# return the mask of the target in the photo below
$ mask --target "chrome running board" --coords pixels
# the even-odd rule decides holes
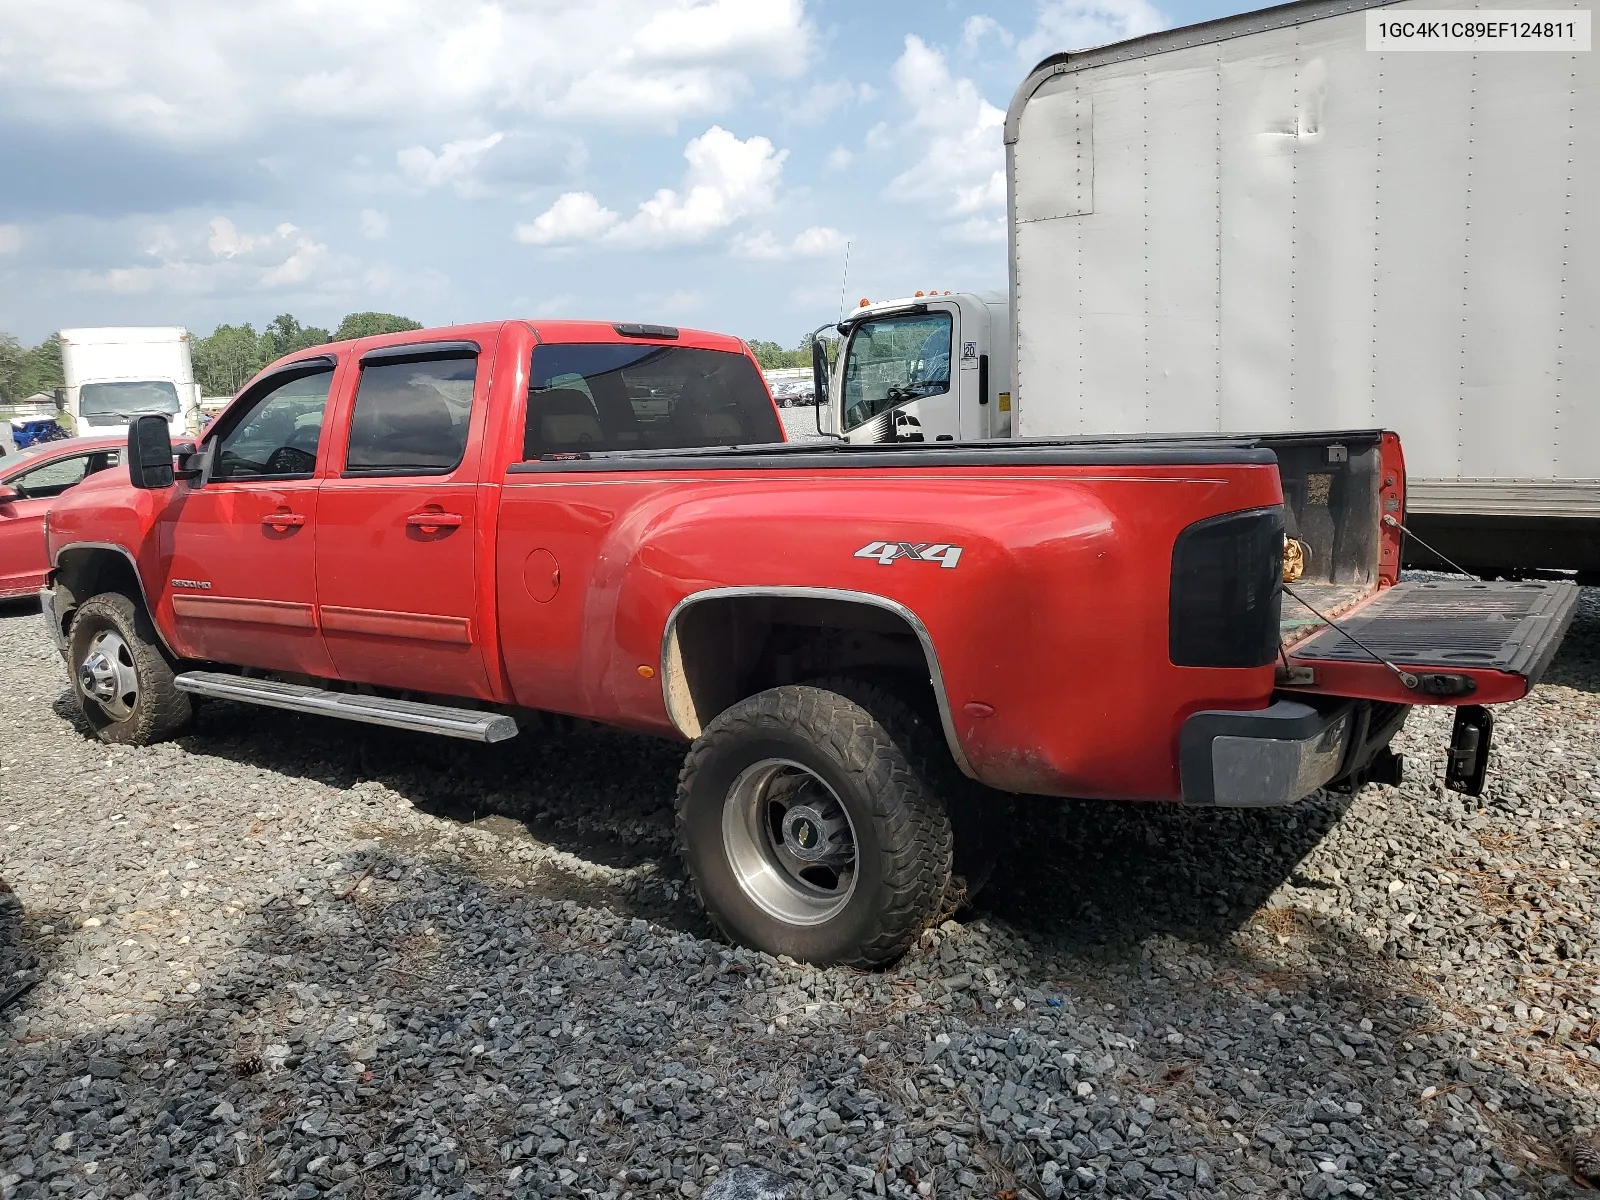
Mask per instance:
[[[517,735],[517,725],[511,717],[497,713],[342,692],[218,672],[193,671],[180,674],[174,679],[178,690],[202,696],[230,700],[487,743],[501,742]]]

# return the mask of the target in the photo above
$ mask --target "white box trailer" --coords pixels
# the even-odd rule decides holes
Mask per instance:
[[[1369,26],[1426,11],[1488,16],[1457,0],[1382,5],[1314,0],[1045,59],[1017,92],[1006,118],[1017,432],[1021,437],[1179,431],[1254,432],[1383,427],[1399,432],[1407,453],[1409,525],[1450,556],[1477,570],[1600,569],[1600,223],[1600,62],[1587,46],[1588,12],[1558,5],[1584,43],[1546,41],[1553,49],[1393,51],[1369,49]],[[1550,0],[1502,0],[1495,9],[1542,21]]]
[[[157,412],[167,417],[173,437],[185,437],[197,432],[201,397],[193,376],[189,333],[181,327],[107,327],[64,329],[59,332],[65,385],[58,402],[78,435],[100,434],[126,427],[132,415]]]

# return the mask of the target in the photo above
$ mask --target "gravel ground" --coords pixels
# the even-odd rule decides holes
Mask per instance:
[[[778,410],[788,440],[793,441],[815,440],[819,437],[815,406],[782,408]]]
[[[1529,701],[1503,710],[1491,791],[1478,803],[1440,790],[1446,713],[1414,713],[1403,737],[1414,781],[1275,811],[1215,814],[1104,804],[1025,802],[1023,838],[975,918],[934,931],[897,968],[876,974],[813,969],[718,944],[685,898],[669,840],[678,746],[614,735],[525,736],[492,749],[418,740],[311,718],[211,703],[191,737],[149,750],[111,750],[87,740],[71,709],[62,667],[29,607],[0,608],[0,880],[0,996],[32,982],[0,1012],[0,1196],[695,1196],[744,1162],[782,1171],[800,1196],[1564,1196],[1571,1141],[1600,1123],[1600,862],[1593,830],[1600,801],[1600,595],[1592,591],[1549,679]]]

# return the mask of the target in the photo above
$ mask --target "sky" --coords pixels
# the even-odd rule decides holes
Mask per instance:
[[[184,325],[195,331],[287,313],[330,328],[346,311],[394,311],[433,325],[514,317],[598,318],[693,325],[791,345],[862,297],[1005,287],[1003,111],[1030,67],[1044,56],[1238,11],[1224,0],[1002,0],[973,4],[871,0],[278,0],[0,0],[0,329],[34,343],[60,327],[112,324]]]

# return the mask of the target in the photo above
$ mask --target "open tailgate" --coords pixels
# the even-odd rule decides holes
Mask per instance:
[[[1281,686],[1287,691],[1416,704],[1490,704],[1519,700],[1541,679],[1574,617],[1579,595],[1577,584],[1553,581],[1486,582],[1462,581],[1396,583],[1334,619],[1335,627],[1326,627],[1288,650]],[[1291,595],[1283,596],[1285,609],[1297,603]]]

